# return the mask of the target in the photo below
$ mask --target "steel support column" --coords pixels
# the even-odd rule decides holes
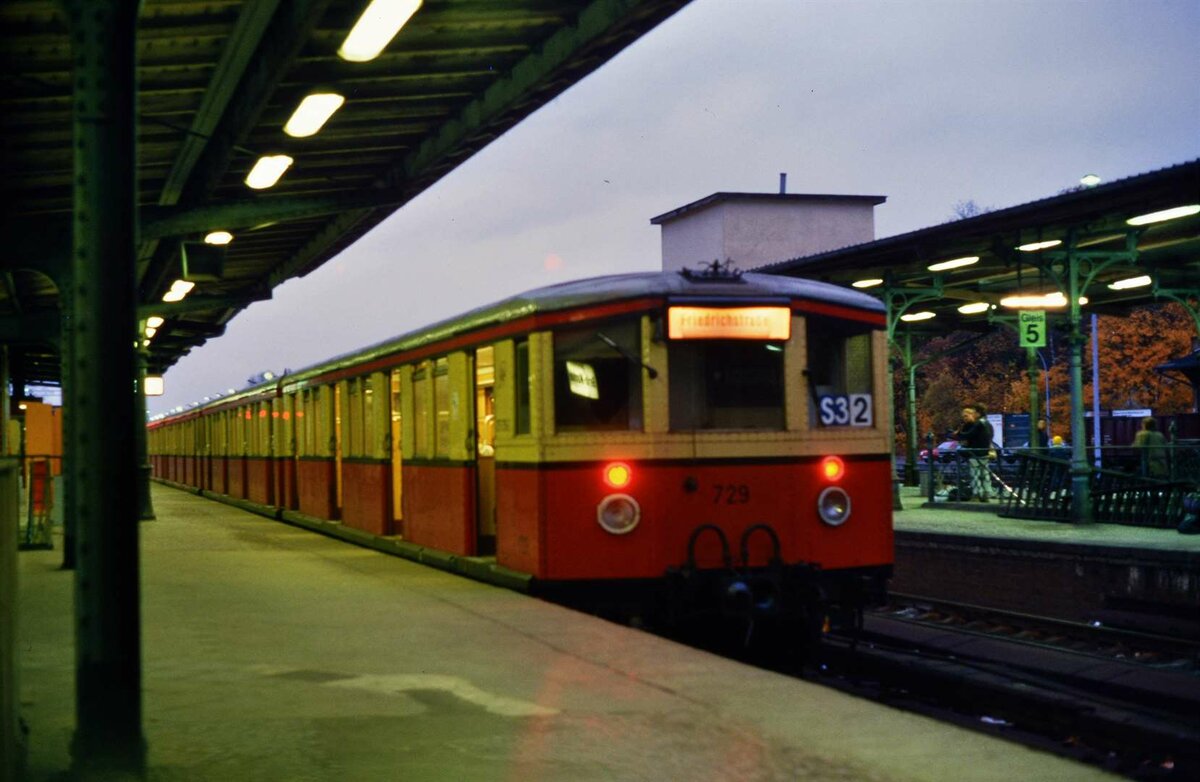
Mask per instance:
[[[72,494],[76,526],[75,627],[76,639],[76,724],[72,747],[74,771],[81,776],[143,773],[146,749],[142,729],[138,531],[139,504],[136,465],[135,428],[145,425],[136,415],[134,342],[135,334],[135,262],[137,242],[135,34],[139,3],[120,0],[67,0],[74,65],[74,106],[75,180],[73,247],[66,309],[71,325],[66,342],[70,385],[64,389],[69,412],[66,421],[67,491]]]
[[[1069,362],[1071,442],[1071,521],[1075,523],[1088,523],[1093,521],[1090,487],[1091,470],[1086,457],[1086,440],[1082,372],[1082,358],[1083,346],[1087,339],[1080,330],[1081,312],[1079,298],[1082,294],[1080,282],[1080,263],[1073,236],[1066,254],[1066,269],[1069,318]]]
[[[1039,406],[1039,361],[1036,348],[1027,346],[1027,373],[1029,380],[1029,424],[1030,428],[1028,442],[1031,448],[1038,446],[1037,424],[1040,417]]]
[[[911,332],[906,332],[903,358],[907,379],[907,419],[906,456],[904,478],[905,485],[910,487],[919,485],[917,465],[918,452],[917,448],[918,442],[917,412],[916,367],[913,361]]]
[[[135,430],[140,506],[139,519],[145,521],[156,519],[151,497],[150,480],[152,469],[149,461],[146,423],[147,417],[145,387],[149,350],[144,345],[136,350],[136,393],[138,420]]]

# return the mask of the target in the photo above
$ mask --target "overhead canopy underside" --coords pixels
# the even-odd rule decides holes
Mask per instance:
[[[143,0],[138,28],[137,168],[141,239],[136,267],[141,314],[167,318],[150,345],[149,372],[161,372],[210,338],[221,335],[232,316],[288,279],[311,272],[491,141],[594,70],[688,2],[684,0],[428,0],[377,60],[345,62],[336,53],[367,0]],[[0,265],[0,342],[10,346],[10,374],[29,383],[59,382],[60,291],[71,249],[74,176],[71,49],[66,16],[56,0],[16,0],[0,5],[0,55],[4,63],[0,115],[6,246]],[[213,228],[234,231],[220,280],[201,282],[183,302],[162,304],[162,296],[181,274],[180,242],[197,240]],[[347,101],[317,136],[291,139],[281,129],[298,102],[315,87],[333,88]],[[260,154],[283,152],[296,161],[276,187],[251,191],[242,181]]]
[[[1128,219],[1176,207],[1200,204],[1200,159],[1093,187],[1081,187],[1049,198],[986,213],[871,242],[769,265],[757,271],[799,276],[844,285],[875,279],[880,283],[862,290],[892,298],[894,310],[933,312],[934,318],[903,324],[904,328],[931,334],[988,327],[987,313],[963,314],[957,308],[970,303],[997,305],[1007,296],[1067,290],[1062,260],[1069,250],[1083,260],[1080,277],[1092,282],[1079,292],[1089,300],[1085,311],[1121,315],[1132,307],[1170,299],[1188,301],[1200,294],[1200,213],[1142,225],[1129,225]],[[1140,276],[1151,277],[1150,284],[1114,290],[1108,284]],[[965,257],[978,259],[957,268],[935,271],[928,267]],[[1017,248],[1055,241],[1061,243],[1032,251]]]

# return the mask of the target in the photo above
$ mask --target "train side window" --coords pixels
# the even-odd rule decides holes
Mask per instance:
[[[555,424],[558,431],[622,430],[640,430],[642,426],[642,367],[628,357],[640,355],[639,321],[635,320],[611,322],[574,330],[555,332],[554,339]],[[605,338],[619,346],[614,348]]]
[[[515,434],[531,434],[530,379],[529,340],[525,338],[515,342],[515,391],[516,411]]]
[[[432,361],[422,361],[414,371],[412,377],[414,415],[413,419],[414,441],[414,454],[420,456],[429,456],[432,451],[431,444],[430,409],[430,376],[432,369]]]
[[[352,458],[363,456],[363,415],[361,389],[362,383],[362,378],[350,378],[347,383],[346,403],[345,403],[348,428],[348,447],[345,455]]]
[[[863,324],[810,316],[807,320],[807,372],[810,400],[809,415],[810,425],[815,425],[819,419],[817,408],[822,397],[846,395],[870,395],[873,389],[872,378],[872,327]]]
[[[715,429],[765,429],[780,430],[785,429],[783,367],[783,351],[780,344],[759,341],[724,340],[720,341],[674,341],[668,345],[668,363],[670,371],[669,406],[670,427],[672,431]]]
[[[435,456],[447,458],[450,454],[450,421],[451,417],[450,400],[450,379],[448,361],[447,357],[437,358],[434,364],[434,397],[436,421],[435,438]]]

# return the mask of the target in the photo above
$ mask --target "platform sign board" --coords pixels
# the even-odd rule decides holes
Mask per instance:
[[[1019,312],[1018,328],[1019,342],[1022,347],[1033,348],[1046,347],[1046,312],[1042,310],[1024,310]]]

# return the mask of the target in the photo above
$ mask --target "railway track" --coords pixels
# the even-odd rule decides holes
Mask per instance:
[[[1200,641],[1169,636],[1095,622],[1087,623],[1051,618],[975,605],[897,593],[891,593],[888,605],[872,614],[929,626],[953,627],[966,632],[1003,637],[1027,645],[1069,650],[1085,654],[1181,671],[1200,672]]]
[[[906,596],[895,596],[887,608],[868,613],[858,634],[826,634],[817,664],[800,673],[821,683],[896,706],[960,724],[1087,762],[1135,779],[1200,779],[1200,670],[1197,666],[1197,645],[1189,641]]]

